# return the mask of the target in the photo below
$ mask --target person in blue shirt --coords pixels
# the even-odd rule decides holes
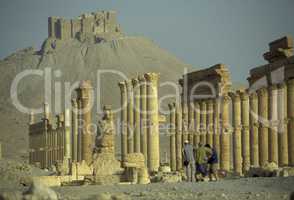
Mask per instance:
[[[206,144],[205,147],[211,150],[211,154],[209,155],[208,156],[207,164],[208,164],[209,175],[210,181],[214,181],[213,180],[214,177],[215,181],[218,181],[219,180],[218,175],[218,171],[217,167],[218,161],[218,155],[215,149],[213,148],[208,144]]]

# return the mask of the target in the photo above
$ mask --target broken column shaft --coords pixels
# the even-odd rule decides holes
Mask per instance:
[[[169,104],[170,118],[169,125],[170,143],[170,166],[172,171],[176,171],[177,170],[176,165],[176,145],[175,130],[176,118],[175,109],[175,105],[173,104]]]

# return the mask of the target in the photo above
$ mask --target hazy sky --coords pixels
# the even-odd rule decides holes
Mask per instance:
[[[294,0],[169,0],[118,0],[114,1],[108,0],[0,0],[0,21],[1,25],[0,32],[0,58],[3,58],[18,49],[30,46],[34,46],[38,48],[47,36],[47,16],[56,16],[74,17],[84,12],[112,9],[119,12],[118,19],[124,31],[129,35],[143,35],[154,40],[161,47],[166,49],[187,63],[199,68],[207,67],[217,63],[226,63],[229,67],[234,81],[245,82],[250,68],[265,63],[261,55],[267,51],[269,42],[287,34],[294,36]]]

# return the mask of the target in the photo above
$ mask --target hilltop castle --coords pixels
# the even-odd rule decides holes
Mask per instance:
[[[48,38],[54,38],[62,40],[66,40],[75,38],[79,39],[86,38],[92,38],[96,40],[108,39],[114,37],[121,36],[122,34],[121,30],[116,18],[116,11],[99,11],[88,14],[83,14],[75,19],[65,19],[60,17],[56,17],[52,16],[48,18]]]

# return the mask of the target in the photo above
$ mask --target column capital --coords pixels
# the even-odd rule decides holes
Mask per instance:
[[[146,82],[146,80],[144,76],[145,75],[139,75],[137,79],[140,81],[138,82]]]
[[[72,97],[71,102],[73,108],[77,108],[77,103],[78,105],[77,100],[76,98],[73,98]]]
[[[268,87],[269,91],[277,90],[278,86],[277,88],[277,85],[271,85]]]
[[[150,72],[152,73],[148,73],[144,74],[144,78],[145,76],[146,81],[154,83],[158,83],[157,82],[159,78],[159,74],[158,73]]]
[[[251,99],[256,99],[258,96],[257,91],[252,91],[251,93],[251,90],[249,94]]]
[[[228,94],[232,100],[232,101],[237,102],[241,101],[240,100],[240,94],[237,92],[229,92]]]
[[[231,100],[230,96],[226,94],[227,95],[221,96],[223,97],[223,101],[226,103],[227,103]]]
[[[125,92],[126,90],[126,85],[125,81],[121,81],[123,82],[119,82],[118,85],[120,88],[121,92]]]
[[[213,103],[213,99],[210,98],[210,99],[205,100],[207,101],[207,105],[211,105],[212,107]]]
[[[264,97],[268,95],[268,91],[266,87],[262,87],[264,88],[260,88],[257,92],[258,96]]]
[[[236,92],[239,94],[242,101],[246,101],[249,100],[249,96],[248,91],[244,89],[241,89]]]
[[[126,89],[129,91],[131,90],[133,86],[132,81],[133,80],[125,80]]]
[[[175,108],[175,103],[173,102],[174,103],[169,103],[168,106],[170,110],[174,110]]]
[[[132,82],[133,87],[135,88],[139,83],[139,79],[137,78],[135,78],[131,80]]]

